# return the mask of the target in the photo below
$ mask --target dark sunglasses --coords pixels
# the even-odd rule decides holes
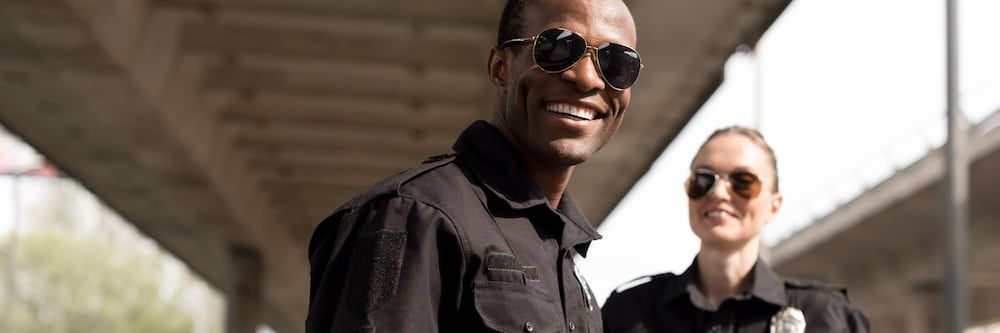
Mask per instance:
[[[732,191],[738,195],[746,199],[754,199],[760,192],[762,187],[762,183],[758,176],[752,173],[743,171],[740,171],[731,173],[726,177]],[[699,199],[707,195],[712,189],[722,176],[714,172],[705,170],[698,170],[693,172],[687,180],[685,184],[686,193],[690,199]]]
[[[560,73],[572,67],[593,48],[595,56],[595,62],[604,81],[612,88],[619,91],[626,89],[633,85],[637,79],[642,65],[638,52],[633,49],[623,45],[614,43],[604,43],[596,47],[588,45],[582,36],[574,32],[560,28],[554,28],[543,31],[534,37],[510,39],[501,43],[500,48],[504,48],[513,43],[533,42],[533,58],[536,64],[544,71],[548,73]]]

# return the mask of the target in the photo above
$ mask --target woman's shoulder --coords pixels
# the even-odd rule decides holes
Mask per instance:
[[[644,331],[641,327],[646,327],[649,321],[653,319],[653,314],[652,310],[657,302],[667,296],[668,291],[680,280],[678,275],[671,273],[664,273],[655,275],[644,276],[622,284],[613,291],[602,307],[604,326],[605,332],[621,332]]]
[[[849,332],[867,332],[869,324],[867,316],[860,307],[851,301],[846,288],[833,285],[819,281],[795,279],[785,279],[785,288],[789,306],[801,309],[806,317],[807,325],[820,326],[828,326],[832,329],[837,328]]]
[[[847,305],[851,304],[846,288],[837,286],[823,282],[812,280],[784,278],[785,289],[790,302],[797,303],[813,303],[837,305]]]
[[[643,276],[624,283],[615,288],[607,299],[603,308],[606,310],[611,310],[618,309],[626,311],[630,311],[638,307],[648,306],[664,295],[667,290],[680,281],[680,276],[672,273],[664,273],[660,274]]]

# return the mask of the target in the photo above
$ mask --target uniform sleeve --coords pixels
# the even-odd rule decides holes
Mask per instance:
[[[810,290],[803,295],[802,309],[806,317],[806,333],[814,332],[869,333],[869,321],[864,312],[854,304],[839,290]]]
[[[850,303],[847,312],[847,332],[856,333],[867,333],[870,331],[870,327],[869,320],[866,314],[859,308]]]
[[[335,213],[318,228],[310,245],[310,259],[312,279],[309,315],[307,319],[307,332],[436,332],[447,329],[447,324],[457,316],[462,295],[462,275],[465,259],[454,224],[438,209],[413,199],[396,197],[375,200],[351,212]]]

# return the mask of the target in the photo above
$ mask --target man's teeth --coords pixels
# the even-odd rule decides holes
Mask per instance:
[[[546,110],[552,112],[568,115],[578,118],[588,120],[594,120],[596,115],[594,111],[586,108],[581,108],[566,104],[550,104],[546,106]]]

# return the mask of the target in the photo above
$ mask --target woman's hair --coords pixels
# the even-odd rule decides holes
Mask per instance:
[[[766,152],[770,159],[772,169],[774,172],[774,185],[772,189],[775,193],[779,191],[777,166],[775,154],[760,132],[753,128],[735,125],[718,129],[713,132],[702,144],[699,148],[699,151],[709,142],[716,137],[729,134],[740,135],[748,139],[760,148]]]

